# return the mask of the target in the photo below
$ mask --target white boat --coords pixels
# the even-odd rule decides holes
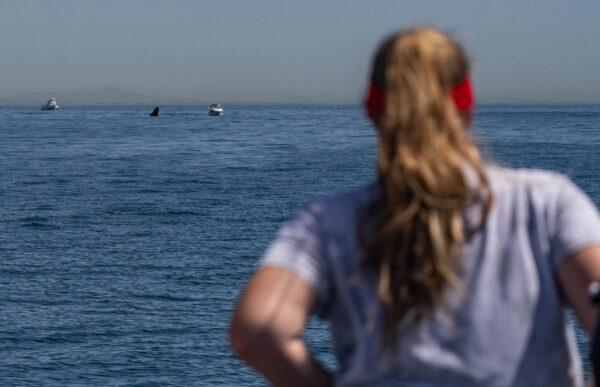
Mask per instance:
[[[53,97],[51,97],[46,103],[41,106],[41,110],[54,110],[59,109],[59,105],[56,103],[56,99]]]
[[[220,104],[212,104],[210,106],[208,114],[211,116],[219,116],[223,115],[223,109]]]

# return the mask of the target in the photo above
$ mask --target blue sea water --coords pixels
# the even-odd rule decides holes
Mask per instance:
[[[374,178],[376,137],[359,106],[297,105],[293,106],[226,106],[224,117],[208,117],[204,106],[164,106],[160,117],[149,118],[150,107],[69,107],[49,113],[26,107],[0,107],[0,257],[0,385],[264,385],[264,381],[239,363],[228,347],[226,331],[232,308],[242,286],[280,224],[309,201],[368,182]],[[489,158],[507,166],[545,168],[567,173],[600,205],[600,105],[544,106],[522,105],[480,106],[473,133]],[[314,352],[330,369],[335,369],[325,325],[313,320],[306,336]],[[585,356],[585,336],[578,335]]]

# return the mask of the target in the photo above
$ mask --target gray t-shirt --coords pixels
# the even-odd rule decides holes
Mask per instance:
[[[564,316],[564,308],[555,279],[556,269],[561,260],[587,246],[600,243],[600,219],[594,204],[567,177],[549,172],[488,167],[487,171],[495,201],[483,229],[468,239],[463,248],[462,288],[448,288],[444,297],[449,310],[438,310],[422,324],[406,327],[393,351],[380,349],[383,315],[375,291],[376,277],[360,265],[361,253],[357,230],[363,219],[363,209],[378,193],[377,184],[372,184],[348,193],[336,195],[308,206],[283,227],[261,261],[261,266],[273,266],[287,269],[308,282],[318,295],[315,313],[329,321],[335,353],[339,363],[336,385],[452,386],[577,386],[582,384],[581,366],[573,334]],[[479,211],[466,211],[465,222],[476,221]]]

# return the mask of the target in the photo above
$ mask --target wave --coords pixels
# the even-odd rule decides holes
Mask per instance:
[[[49,229],[50,228],[60,228],[54,224],[50,223],[50,219],[37,215],[33,215],[35,216],[30,216],[17,219],[17,221],[22,227],[37,228]]]

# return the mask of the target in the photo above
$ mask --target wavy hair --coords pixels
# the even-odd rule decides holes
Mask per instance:
[[[459,271],[463,243],[468,232],[463,225],[463,214],[468,205],[476,201],[482,203],[482,225],[491,204],[492,196],[478,149],[468,136],[465,119],[456,108],[451,97],[451,89],[469,74],[469,63],[463,49],[448,36],[432,28],[417,28],[396,34],[385,40],[374,57],[371,81],[384,91],[385,100],[384,111],[373,120],[379,132],[378,179],[381,196],[369,206],[369,229],[364,248],[364,262],[378,274],[377,294],[385,309],[384,338],[394,340],[402,326],[411,321],[420,321],[442,302],[443,291],[448,285],[457,287],[460,283]]]

